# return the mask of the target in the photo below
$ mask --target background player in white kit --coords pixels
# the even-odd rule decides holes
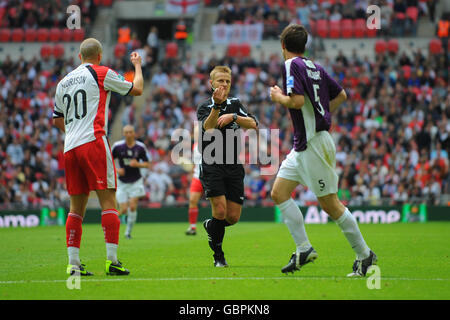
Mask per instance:
[[[317,197],[321,208],[334,220],[341,229],[357,256],[353,266],[353,272],[348,276],[365,276],[368,268],[377,262],[377,256],[369,249],[362,236],[355,218],[350,212],[339,200],[337,196],[338,186],[338,177],[335,171],[335,155],[336,151],[333,139],[328,132],[331,125],[331,113],[339,107],[342,102],[346,100],[346,93],[325,71],[322,67],[303,56],[308,36],[306,29],[302,26],[291,24],[284,29],[280,37],[285,64],[283,71],[283,90],[277,86],[271,87],[270,94],[272,100],[288,108],[293,122],[294,132],[294,147],[282,163],[276,178],[271,194],[272,198],[282,213],[285,222],[295,242],[297,247],[288,264],[282,269],[283,273],[294,272],[304,265],[316,259],[318,255],[310,243],[306,233],[302,214],[299,208],[291,197],[292,192],[298,184],[305,185],[312,190]]]
[[[64,154],[66,180],[68,192],[70,196],[70,209],[66,223],[66,240],[69,262],[66,272],[71,275],[76,274],[84,276],[91,275],[81,263],[79,254],[82,232],[82,224],[90,192],[95,189],[99,200],[102,211],[101,223],[105,238],[107,258],[106,263],[106,274],[111,275],[128,275],[129,271],[122,266],[117,257],[120,222],[116,208],[115,192],[116,188],[116,172],[107,136],[108,115],[111,90],[123,95],[141,95],[143,90],[143,80],[140,57],[135,51],[131,54],[130,59],[135,68],[135,74],[133,82],[129,82],[109,68],[99,65],[102,59],[102,46],[98,40],[90,38],[81,42],[79,57],[82,64],[63,78],[58,84],[56,89],[53,119],[54,125],[65,133]]]
[[[135,139],[135,131],[133,125],[126,125],[123,129],[124,140],[117,141],[113,146],[112,153],[114,160],[117,161],[119,166],[117,170],[118,174],[118,180],[116,196],[119,207],[119,213],[127,215],[127,227],[125,233],[126,238],[131,239],[131,231],[137,219],[137,210],[139,198],[145,195],[144,182],[140,169],[149,168],[149,155],[145,144]]]

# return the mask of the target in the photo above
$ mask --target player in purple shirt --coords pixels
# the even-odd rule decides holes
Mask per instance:
[[[130,239],[132,229],[137,218],[137,207],[139,198],[145,195],[145,191],[144,186],[143,179],[140,168],[148,168],[149,164],[149,160],[147,148],[142,142],[135,140],[135,132],[133,126],[127,124],[123,129],[124,140],[120,140],[113,145],[112,154],[115,161],[118,162],[118,179],[116,196],[120,207],[119,211],[121,215],[127,213],[127,226],[125,234],[126,238]]]
[[[282,213],[285,222],[296,244],[296,249],[287,265],[281,269],[283,273],[293,272],[300,269],[304,265],[315,260],[319,256],[310,243],[306,233],[302,213],[291,196],[293,190],[300,184],[304,185],[311,189],[317,197],[320,206],[339,226],[356,254],[356,259],[353,265],[353,272],[347,276],[365,276],[368,269],[371,265],[376,264],[377,256],[369,249],[362,236],[356,220],[348,209],[339,200],[337,196],[338,186],[338,177],[335,171],[335,155],[336,151],[333,139],[328,131],[331,125],[331,115],[347,98],[345,91],[326,72],[322,67],[304,56],[308,35],[306,30],[303,26],[292,24],[284,29],[280,37],[282,50],[285,61],[285,67],[283,71],[283,90],[276,85],[270,89],[271,100],[288,108],[293,122],[294,132],[294,143],[293,148],[281,165],[271,193],[272,198]]]

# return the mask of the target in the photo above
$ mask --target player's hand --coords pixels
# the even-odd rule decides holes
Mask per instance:
[[[223,103],[226,99],[227,98],[226,87],[224,86],[220,86],[214,90],[213,95],[213,99],[215,103],[215,104],[219,105]]]
[[[125,169],[124,168],[121,168],[117,169],[117,172],[119,176],[124,176],[125,174]]]
[[[142,59],[138,53],[136,52],[132,52],[130,55],[130,60],[133,65],[134,66],[143,64],[142,63]]]
[[[276,85],[270,88],[270,97],[273,102],[279,102],[279,99],[283,94],[282,90]]]
[[[218,128],[222,128],[224,127],[233,121],[233,114],[224,114],[218,118],[217,123]]]
[[[139,162],[135,159],[131,159],[129,165],[129,166],[134,168],[139,166]]]

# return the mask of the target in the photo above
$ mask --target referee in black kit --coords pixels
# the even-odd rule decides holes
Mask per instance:
[[[210,201],[212,209],[212,218],[205,220],[203,224],[208,236],[208,243],[214,254],[214,267],[228,267],[222,248],[222,243],[225,232],[225,228],[238,222],[240,218],[244,199],[244,181],[245,171],[243,165],[238,161],[240,142],[239,135],[232,135],[235,131],[241,128],[248,129],[257,129],[258,123],[255,117],[251,115],[237,98],[228,97],[231,86],[231,68],[224,66],[216,66],[210,73],[210,82],[213,92],[212,97],[198,107],[197,116],[202,128],[199,132],[199,151],[202,155],[202,160],[199,177],[205,191],[205,195]]]

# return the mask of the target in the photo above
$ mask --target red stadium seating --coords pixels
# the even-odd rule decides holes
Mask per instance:
[[[367,37],[376,37],[377,33],[378,30],[376,29],[368,29],[367,27],[366,32]]]
[[[26,29],[25,32],[25,41],[28,42],[35,42],[37,38],[37,30],[35,29]]]
[[[375,51],[377,54],[381,54],[384,53],[387,49],[387,42],[384,40],[379,39],[381,40],[377,40],[375,44]]]
[[[175,42],[168,42],[166,46],[166,58],[176,58],[178,55],[178,44]]]
[[[44,42],[48,41],[49,37],[49,29],[45,28],[41,28],[37,30],[37,41],[40,42]]]
[[[11,35],[11,41],[16,42],[22,42],[24,39],[24,30],[20,28],[16,28],[12,30]]]
[[[251,53],[251,47],[248,43],[244,43],[239,45],[239,54],[243,57],[249,57]]]
[[[8,42],[10,39],[11,35],[11,31],[9,29],[3,28],[5,29],[0,29],[0,42]]]
[[[72,30],[71,30],[67,28],[63,28],[61,32],[61,41],[66,42],[70,42],[72,40],[73,34]]]
[[[50,57],[53,53],[52,47],[50,45],[44,44],[41,48],[40,53],[42,58]]]
[[[341,34],[343,38],[349,38],[353,37],[353,21],[350,19],[344,19],[340,22],[342,22],[341,30]]]
[[[332,38],[340,38],[341,34],[341,21],[329,21],[328,25],[329,27],[329,37]]]
[[[102,0],[102,5],[105,6],[111,6],[113,2],[113,0]]]
[[[365,37],[367,28],[366,25],[366,21],[363,19],[355,19],[354,22],[354,37],[361,38]]]
[[[234,43],[232,43],[228,45],[227,51],[226,55],[230,57],[236,57],[239,53],[239,45]]]
[[[437,39],[432,39],[429,44],[429,49],[430,53],[435,54],[440,54],[442,51],[442,44],[441,40]]]
[[[73,41],[78,42],[84,41],[85,33],[84,29],[76,29],[74,30],[73,31]]]
[[[56,44],[53,48],[53,49],[52,53],[55,58],[59,59],[63,57],[65,52],[65,49],[63,45],[61,44]]]
[[[114,52],[115,57],[120,59],[123,58],[126,53],[127,50],[125,45],[121,43],[117,43],[115,47]]]
[[[316,35],[320,37],[328,37],[328,33],[329,29],[328,25],[328,21],[326,20],[321,19],[316,21]]]
[[[62,32],[61,29],[57,28],[51,28],[50,31],[49,40],[52,42],[58,42],[60,41]]]
[[[387,50],[392,53],[397,53],[399,49],[399,44],[397,39],[390,39],[387,43]]]

